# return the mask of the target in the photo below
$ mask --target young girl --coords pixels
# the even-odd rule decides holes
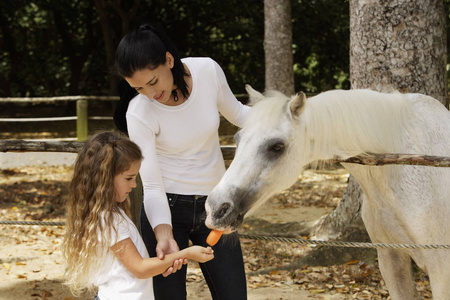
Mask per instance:
[[[72,292],[76,295],[86,289],[93,290],[96,285],[99,291],[96,299],[154,299],[152,281],[147,279],[164,272],[173,265],[174,261],[182,259],[185,264],[189,258],[203,263],[214,258],[212,249],[198,246],[194,246],[172,254],[166,255],[164,259],[150,258],[136,227],[127,215],[129,208],[129,200],[128,195],[136,185],[136,179],[143,156],[139,147],[125,137],[113,132],[103,132],[95,135],[87,140],[75,163],[73,179],[70,184],[70,198],[65,236],[62,251],[67,263],[66,276]]]

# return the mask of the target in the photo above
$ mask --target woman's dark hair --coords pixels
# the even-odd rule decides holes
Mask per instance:
[[[174,83],[181,92],[185,98],[188,96],[188,89],[184,76],[188,76],[174,45],[161,28],[149,23],[145,23],[140,26],[138,30],[132,32],[123,37],[118,46],[116,52],[115,69],[119,76],[124,77],[132,77],[135,72],[147,68],[153,70],[166,62],[166,52],[170,52],[174,59],[174,66],[171,70],[174,78]]]

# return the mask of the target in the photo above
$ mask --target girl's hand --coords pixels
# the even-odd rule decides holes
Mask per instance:
[[[207,248],[199,246],[192,246],[188,248],[188,258],[197,261],[201,263],[204,263],[213,259],[214,257],[213,251],[211,247],[207,247]]]
[[[156,252],[158,258],[162,260],[163,258],[164,260],[165,254],[167,254],[174,253],[179,251],[179,247],[174,239],[162,239],[157,243]],[[183,264],[187,264],[188,260],[189,259],[178,259],[174,261],[173,265],[166,270],[162,275],[165,277],[169,276],[170,274],[175,273],[179,270],[181,269]]]

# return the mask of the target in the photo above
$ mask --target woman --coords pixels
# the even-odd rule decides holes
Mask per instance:
[[[131,139],[142,149],[144,158],[140,174],[143,182],[144,196],[141,212],[140,225],[143,238],[150,255],[162,258],[167,254],[189,247],[189,239],[193,244],[206,246],[206,238],[210,231],[204,224],[205,213],[204,206],[208,194],[219,181],[225,170],[218,137],[218,129],[220,121],[220,113],[232,123],[241,127],[250,108],[242,104],[235,98],[228,85],[223,71],[218,64],[209,58],[179,58],[174,46],[161,30],[150,24],[144,24],[139,29],[127,35],[121,40],[116,53],[116,71],[138,94],[127,104],[127,100],[121,101],[115,114],[116,124],[128,133]],[[242,253],[237,234],[233,234],[234,241],[223,238],[214,248],[215,259],[200,265],[213,299],[246,299],[246,284]],[[186,299],[186,266],[182,266],[182,271],[176,272],[181,265],[178,261],[173,267],[174,274],[166,277],[158,276],[153,279],[156,299]],[[122,86],[122,95],[133,95],[128,86]]]

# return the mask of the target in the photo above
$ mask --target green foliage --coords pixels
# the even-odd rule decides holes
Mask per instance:
[[[111,66],[107,65],[106,48],[98,9],[93,0],[56,1],[52,0],[0,0],[0,96],[54,96],[75,94],[102,95],[110,93]],[[146,20],[160,24],[172,38],[182,56],[210,56],[223,67],[232,90],[236,93],[245,93],[244,85],[248,83],[259,90],[264,90],[264,2],[260,0],[189,0],[141,0],[137,13],[129,22],[131,30]],[[295,91],[316,92],[337,88],[349,88],[349,0],[292,0],[292,21],[295,87]],[[109,22],[109,34],[115,47],[123,34],[125,21],[118,11],[128,13],[137,0],[97,0],[104,3],[106,15]],[[446,8],[450,5],[450,0],[445,0]]]
[[[245,93],[244,87],[247,82],[259,90],[264,90],[264,52],[263,47],[264,25],[263,2],[254,0],[243,1],[239,0],[215,1],[193,0],[188,2],[180,0],[169,0],[154,4],[148,19],[161,25],[172,39],[176,45],[182,57],[197,56],[207,56],[212,58],[220,64],[226,73],[228,82],[235,93]]]
[[[349,6],[348,1],[340,0],[297,0],[292,3],[294,58],[294,71],[296,90],[301,90],[307,92],[318,92],[331,89],[340,88],[349,89]]]
[[[0,96],[46,96],[80,94],[79,87],[83,77],[79,71],[84,65],[93,47],[92,40],[102,40],[100,35],[95,36],[91,35],[95,15],[90,1],[67,1],[57,2],[48,0],[30,2],[20,1],[0,2],[0,24],[2,39],[5,43],[0,43],[0,50],[2,60],[0,64],[1,72]]]

